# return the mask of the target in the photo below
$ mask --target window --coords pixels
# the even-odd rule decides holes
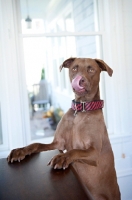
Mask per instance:
[[[70,0],[66,1],[44,1],[28,0],[28,9],[27,8],[26,1],[20,0],[20,8],[19,5],[19,1],[13,1],[13,6],[9,5],[9,11],[12,17],[11,20],[15,19],[12,24],[12,29],[16,35],[14,43],[13,39],[8,51],[12,52],[12,48],[11,44],[15,46],[18,55],[14,51],[13,58],[6,61],[7,62],[11,61],[13,66],[14,74],[8,81],[8,87],[11,86],[15,88],[15,92],[8,90],[8,96],[3,89],[2,95],[7,95],[4,99],[8,99],[8,103],[1,99],[1,125],[2,129],[0,133],[0,141],[1,139],[0,149],[8,149],[8,141],[11,148],[24,145],[37,141],[45,142],[51,140],[51,137],[55,131],[49,132],[50,125],[49,122],[44,120],[44,114],[41,106],[36,109],[36,113],[33,113],[32,107],[33,85],[42,81],[42,72],[44,68],[45,77],[48,83],[50,96],[51,105],[55,107],[60,106],[65,112],[68,108],[72,98],[72,91],[69,80],[67,69],[63,69],[61,73],[59,71],[59,67],[64,60],[72,56],[83,57],[99,57],[101,48],[101,43],[102,33],[95,29],[95,14],[98,10],[94,10],[94,1],[82,1],[78,0],[74,1]],[[17,120],[12,125],[9,121],[9,128],[6,124],[6,119],[5,112],[7,104],[15,109],[17,106],[17,111],[12,113],[12,108],[8,109],[8,120],[12,117]],[[27,28],[26,19],[28,14],[31,19],[31,28]],[[7,88],[6,81],[1,83]],[[8,67],[7,72],[13,69]],[[20,102],[16,101],[20,97]],[[15,55],[18,59],[14,59]],[[26,85],[24,83],[26,77]],[[35,114],[37,118],[33,118]],[[10,66],[10,63],[6,66]],[[11,83],[13,79],[14,83]],[[13,141],[14,137],[16,141]],[[23,51],[24,53],[24,59],[23,56]],[[15,103],[10,103],[15,101]],[[40,113],[37,112],[38,109]]]
[[[21,3],[21,13],[22,19],[21,19],[23,43],[24,47],[25,66],[27,79],[27,89],[31,84],[29,83],[32,78],[32,86],[36,82],[40,82],[40,76],[41,70],[44,66],[45,73],[45,77],[48,81],[50,85],[51,89],[50,97],[52,106],[55,107],[58,105],[65,109],[63,103],[62,105],[63,100],[61,99],[66,99],[65,96],[70,99],[72,95],[72,91],[69,80],[68,73],[68,69],[63,69],[60,74],[59,70],[59,66],[63,63],[64,60],[70,57],[93,57],[91,58],[99,57],[101,50],[101,35],[95,33],[97,22],[97,20],[95,24],[95,18],[94,1],[88,1],[87,3],[79,0],[75,1],[69,0],[70,1],[55,2],[55,4],[51,6],[50,1],[36,3],[36,1],[29,1],[29,13],[32,20],[32,25],[30,29],[27,29],[25,25],[26,11],[23,0]],[[42,138],[48,137],[45,131],[41,134]],[[34,117],[30,115],[30,121],[31,123]],[[42,118],[44,114],[42,111],[42,115],[38,117]],[[68,101],[64,103],[68,106]],[[30,130],[31,135],[34,134]],[[46,7],[43,5],[46,4]],[[89,32],[94,31],[91,33]]]

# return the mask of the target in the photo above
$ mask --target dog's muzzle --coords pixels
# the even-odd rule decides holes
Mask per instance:
[[[82,81],[83,83],[83,77],[79,75],[77,75],[72,81],[72,87],[75,92],[81,93],[85,91],[85,89],[81,83]]]

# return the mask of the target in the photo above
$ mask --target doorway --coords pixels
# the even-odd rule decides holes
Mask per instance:
[[[25,1],[20,0],[21,18],[21,35],[23,39],[24,60],[25,66],[26,86],[28,96],[29,110],[30,136],[30,140],[36,140],[48,138],[52,138],[58,122],[61,117],[69,107],[73,96],[68,77],[68,70],[62,70],[61,75],[59,72],[59,67],[63,62],[66,59],[70,57],[89,57],[93,58],[101,56],[101,41],[102,35],[97,33],[96,32],[98,19],[96,18],[97,14],[95,3],[95,1],[87,1],[87,3],[83,3],[78,0],[77,1],[69,0],[65,2],[57,1],[59,2],[49,1],[40,1],[26,0]],[[59,120],[55,119],[56,113]],[[81,4],[81,9],[79,12],[80,5]],[[43,91],[46,87],[47,91]],[[60,112],[61,116],[58,116]],[[44,96],[41,94],[44,93]]]

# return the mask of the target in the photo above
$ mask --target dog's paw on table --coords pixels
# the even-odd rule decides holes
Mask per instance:
[[[14,161],[18,161],[19,162],[24,159],[27,154],[25,153],[25,149],[23,148],[16,148],[18,149],[14,149],[12,150],[7,158],[8,163],[13,163]]]
[[[68,167],[71,162],[71,161],[70,157],[63,153],[61,154],[60,154],[56,156],[53,157],[48,164],[49,165],[53,167],[55,169],[64,169],[64,171],[67,167],[68,169]]]

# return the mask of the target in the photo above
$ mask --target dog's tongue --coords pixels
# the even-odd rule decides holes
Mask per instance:
[[[80,86],[80,84],[79,84],[81,79],[83,78],[80,76],[76,76],[72,81],[72,87],[75,91],[80,92],[84,90],[84,87]]]

